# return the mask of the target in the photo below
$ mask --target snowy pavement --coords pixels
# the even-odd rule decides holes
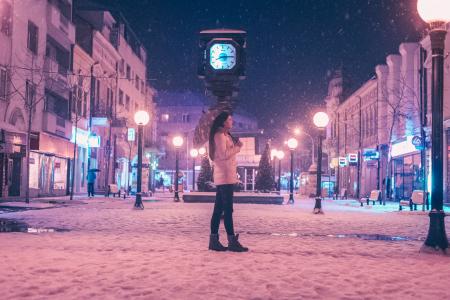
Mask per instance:
[[[0,218],[11,218],[23,221],[37,228],[55,228],[71,230],[66,232],[32,234],[28,233],[0,233],[0,272],[1,299],[413,299],[449,299],[450,257],[418,253],[428,228],[427,212],[398,212],[392,207],[359,207],[353,203],[324,201],[325,215],[312,215],[313,202],[309,200],[296,201],[295,206],[235,204],[235,228],[241,235],[241,242],[251,250],[247,253],[220,253],[207,251],[212,204],[173,203],[170,196],[156,201],[145,201],[145,211],[133,210],[133,199],[98,198],[91,200],[79,201],[72,205],[2,214]],[[359,234],[409,238],[401,241],[364,240]],[[221,231],[221,241],[226,244],[225,234]],[[446,218],[447,230],[450,230],[450,219]]]

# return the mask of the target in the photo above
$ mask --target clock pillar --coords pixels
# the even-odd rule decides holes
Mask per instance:
[[[239,81],[245,79],[246,41],[246,32],[239,30],[216,29],[212,30],[205,30],[200,32],[199,49],[199,57],[198,76],[204,81],[207,91],[216,97],[219,106],[226,110],[231,111],[235,104],[233,100],[237,95]]]

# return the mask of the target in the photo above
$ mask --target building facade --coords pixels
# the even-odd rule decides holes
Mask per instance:
[[[192,171],[193,161],[190,155],[190,151],[193,147],[193,140],[195,128],[203,114],[207,112],[210,105],[214,104],[214,101],[199,93],[187,92],[159,92],[157,98],[158,116],[157,133],[158,141],[161,146],[161,155],[158,162],[158,178],[163,175],[166,186],[172,184],[172,178],[175,168],[176,150],[172,143],[173,136],[179,135],[183,137],[184,143],[179,152],[179,166],[184,176],[184,184],[186,189],[192,189]],[[255,118],[243,111],[238,109],[233,115],[234,124],[233,133],[241,139],[244,145],[237,157],[239,177],[243,184],[245,189],[251,190],[254,189],[254,181],[256,177],[256,170],[258,166],[260,158],[259,151],[259,141],[261,134]],[[200,165],[201,161],[198,157],[196,160],[197,176],[200,170]],[[205,144],[205,149],[209,146]]]
[[[65,195],[69,193],[73,179],[75,193],[85,192],[87,169],[99,169],[96,190],[105,191],[109,183],[117,183],[125,189],[125,183],[120,180],[121,160],[126,159],[126,172],[132,174],[129,161],[136,158],[136,141],[132,152],[125,150],[122,141],[127,139],[127,128],[134,128],[133,115],[139,109],[152,110],[153,89],[147,83],[146,52],[120,13],[104,8],[92,6],[89,1],[53,0],[37,0],[11,1],[5,0],[0,3],[1,24],[0,41],[0,111],[1,144],[0,155],[0,193],[2,197],[23,197],[27,188],[27,169],[30,175],[29,186],[30,196],[42,196]],[[26,157],[28,145],[30,150],[29,169]]]
[[[331,81],[326,102],[331,121],[327,129],[327,139],[326,143],[329,148],[337,175],[337,188],[336,193],[341,194],[344,188],[350,197],[360,197],[368,195],[372,189],[382,189],[383,197],[397,201],[410,198],[413,190],[422,189],[429,190],[431,182],[429,167],[431,120],[431,53],[429,36],[417,43],[402,43],[399,48],[399,53],[386,56],[386,64],[376,66],[375,70],[376,76],[365,83],[348,97],[341,97],[342,89],[339,88],[340,76]],[[450,68],[450,61],[445,59],[444,98],[444,137],[445,144],[444,175],[446,202],[450,201],[448,189],[450,182],[448,173],[450,169],[448,165],[450,153],[447,149],[450,144],[450,81],[448,75]],[[446,47],[450,47],[450,42],[447,38]]]

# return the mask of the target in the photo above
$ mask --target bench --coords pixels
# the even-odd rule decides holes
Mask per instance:
[[[120,193],[121,193],[116,184],[109,184],[108,187],[108,198],[110,194],[112,194],[114,198],[117,193],[118,197],[120,197]]]
[[[360,203],[362,207],[365,201],[368,206],[371,200],[372,201],[374,206],[375,204],[376,203],[374,202],[379,201],[381,205],[382,201],[381,200],[381,191],[379,190],[372,190],[369,196],[370,197],[364,197],[359,200]]]
[[[403,206],[409,206],[411,211],[413,210],[417,210],[417,205],[424,205],[424,191],[422,190],[414,190],[409,200],[401,200],[399,203],[399,210],[401,211]]]

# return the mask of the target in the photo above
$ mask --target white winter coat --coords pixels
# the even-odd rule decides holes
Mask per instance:
[[[237,168],[236,155],[240,150],[239,146],[234,145],[232,138],[228,134],[223,131],[220,131],[215,134],[214,138],[215,146],[214,161],[213,159],[214,167],[214,181],[215,185],[234,184],[237,182]]]

